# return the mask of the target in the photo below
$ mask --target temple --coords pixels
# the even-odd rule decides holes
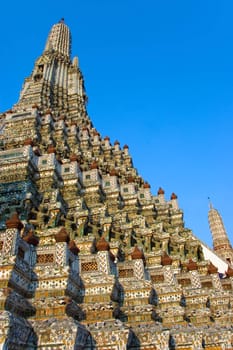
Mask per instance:
[[[218,212],[212,208],[208,214],[214,242],[214,251],[202,243],[184,223],[182,211],[179,207],[177,195],[173,192],[167,200],[164,191],[161,187],[155,196],[151,192],[150,185],[139,175],[134,165],[127,145],[121,147],[119,141],[111,142],[108,136],[104,137],[95,129],[88,115],[86,106],[87,100],[83,77],[76,56],[71,60],[71,32],[62,19],[52,27],[42,54],[36,61],[31,75],[25,79],[19,100],[10,110],[0,114],[0,345],[0,349],[31,350],[35,349],[48,350],[176,350],[208,350],[233,349],[233,283],[232,248]]]

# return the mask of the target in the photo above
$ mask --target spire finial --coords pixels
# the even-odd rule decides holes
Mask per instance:
[[[213,209],[213,207],[210,197],[208,197],[209,207],[209,209]]]
[[[52,27],[47,40],[45,48],[45,52],[52,48],[55,53],[63,54],[65,56],[70,57],[71,49],[71,34],[69,29],[64,23],[64,18],[60,18],[62,19],[56,24]]]

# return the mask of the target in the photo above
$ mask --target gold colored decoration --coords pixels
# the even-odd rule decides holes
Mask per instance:
[[[54,261],[54,254],[39,254],[37,257],[37,263],[42,264],[53,263]]]
[[[133,277],[134,275],[134,273],[133,269],[121,269],[123,270],[119,270],[119,277],[127,278],[128,277]]]
[[[83,262],[81,265],[81,269],[83,272],[98,271],[98,267],[97,262],[93,261],[91,262]]]

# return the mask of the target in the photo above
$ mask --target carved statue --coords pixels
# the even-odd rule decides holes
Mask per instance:
[[[178,241],[177,242],[177,237],[172,237],[172,235],[168,242],[168,251],[173,255],[179,255],[180,251],[180,245]]]
[[[128,250],[131,246],[131,237],[132,239],[131,231],[125,231],[123,241],[125,248],[128,248]]]
[[[49,228],[53,228],[56,227],[61,215],[60,210],[57,209],[53,210],[55,209],[51,210],[50,209],[49,216],[49,220],[47,225]]]
[[[78,237],[83,237],[84,236],[84,232],[86,223],[86,219],[85,221],[81,222],[78,227]]]
[[[160,239],[156,233],[153,233],[151,239],[151,243],[152,249],[153,247],[155,251],[161,250],[161,246],[162,244]]]
[[[152,238],[152,234],[146,234],[144,237],[144,244],[145,250],[146,252],[150,252],[151,248]]]

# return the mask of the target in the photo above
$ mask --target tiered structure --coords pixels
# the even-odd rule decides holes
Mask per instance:
[[[201,244],[184,225],[183,214],[178,205],[177,196],[173,193],[170,200],[165,199],[164,191],[160,188],[157,195],[152,196],[149,184],[141,178],[133,165],[128,146],[121,148],[118,140],[112,145],[108,137],[102,137],[93,126],[86,112],[86,97],[82,75],[75,57],[71,63],[70,54],[71,36],[68,28],[62,21],[52,27],[43,53],[36,62],[31,76],[26,79],[18,103],[10,110],[0,115],[1,128],[0,141],[0,254],[0,349],[76,349],[80,350],[181,349],[185,350],[210,349],[233,349],[232,325],[233,321],[233,270],[229,267],[226,278],[220,280],[216,266],[204,259]]]

